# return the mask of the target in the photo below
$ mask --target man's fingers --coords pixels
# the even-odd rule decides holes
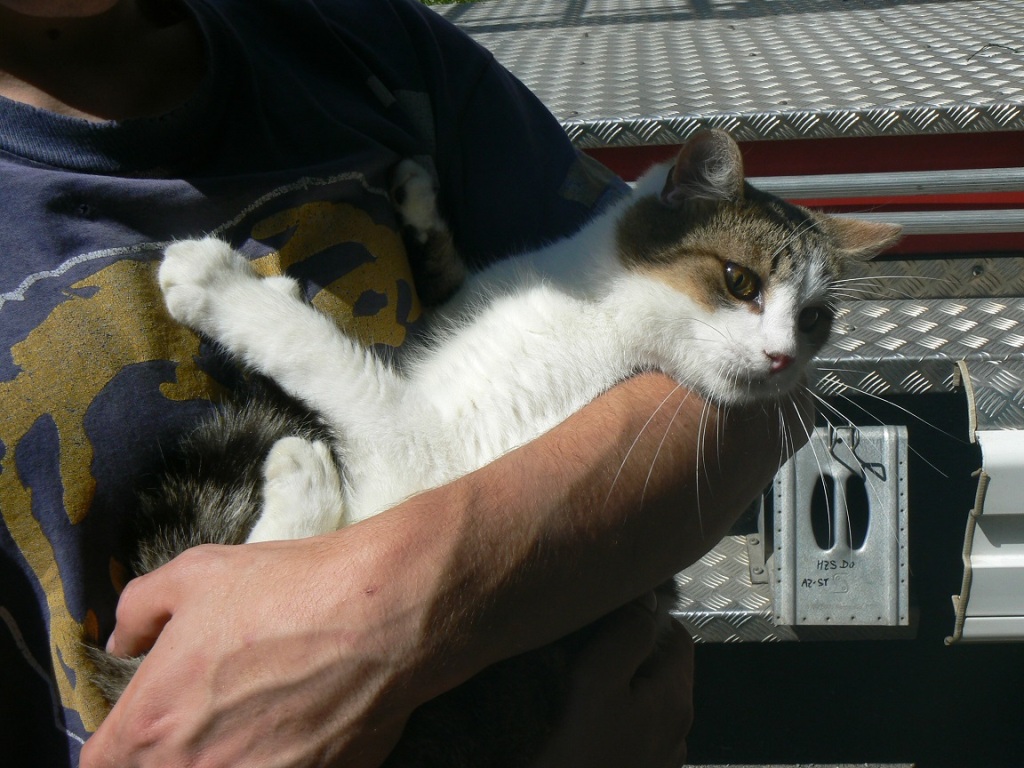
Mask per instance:
[[[654,595],[650,595],[621,607],[594,624],[594,634],[576,658],[573,671],[578,685],[586,685],[588,681],[613,677],[622,683],[628,683],[654,650],[657,639],[656,621],[650,602]]]
[[[684,626],[673,618],[668,627],[659,628],[656,646],[650,656],[645,659],[632,680],[631,690],[634,697],[671,705],[670,709],[681,711],[685,708],[689,716],[692,705],[692,687],[694,672],[694,642]]]
[[[655,617],[653,594],[616,610],[592,626],[587,643],[574,659],[572,684],[566,711],[551,741],[536,764],[537,768],[561,768],[568,765],[590,768],[617,768],[621,766],[642,766],[646,768],[676,768],[686,757],[685,737],[692,722],[692,645],[684,629],[675,622],[668,631]]]
[[[137,656],[150,650],[178,606],[179,582],[200,583],[213,586],[217,584],[218,576],[208,571],[219,562],[215,556],[220,547],[213,545],[202,545],[188,550],[164,566],[128,582],[119,599],[116,612],[116,624],[107,644],[107,651],[118,656]]]
[[[159,587],[161,579],[158,571],[130,581],[120,596],[116,612],[116,625],[107,643],[106,650],[117,657],[137,656],[149,650],[172,615],[172,611],[165,594]]]
[[[670,630],[660,632],[657,648],[633,680],[632,693],[639,705],[645,703],[663,719],[666,731],[677,733],[679,737],[674,766],[685,762],[686,748],[685,739],[693,723],[693,704],[694,646],[691,636],[679,622],[672,620]]]
[[[692,675],[694,663],[694,646],[692,638],[684,627],[677,620],[671,619],[669,628],[663,628],[659,631],[656,649],[644,662],[642,666],[637,672],[637,677],[646,678],[684,673]]]

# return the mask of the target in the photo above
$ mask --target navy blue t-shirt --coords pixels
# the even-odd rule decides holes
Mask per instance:
[[[442,208],[463,254],[481,262],[570,233],[621,186],[615,178],[576,153],[544,107],[485,52],[428,9],[404,0],[188,0],[206,43],[208,74],[187,104],[159,118],[100,123],[68,118],[0,98],[0,619],[0,755],[31,754],[25,765],[77,765],[79,748],[107,711],[89,681],[81,641],[106,638],[126,572],[123,536],[138,484],[159,466],[160,452],[201,419],[230,378],[195,336],[168,319],[154,279],[162,248],[173,239],[215,233],[240,247],[266,274],[286,270],[303,281],[309,300],[367,341],[399,347],[420,313],[406,252],[387,193],[390,169],[403,157],[418,157],[431,164],[439,177]]]

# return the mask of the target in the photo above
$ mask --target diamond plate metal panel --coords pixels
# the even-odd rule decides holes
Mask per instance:
[[[1018,358],[1000,361],[973,360],[967,361],[973,386],[974,424],[977,430],[997,430],[1024,429],[1024,359]]]
[[[473,4],[434,7],[484,45],[547,104],[578,147],[677,145],[701,128],[722,127],[741,140],[883,136],[1024,130],[1024,1],[1007,0],[486,0]],[[846,283],[833,338],[812,372],[812,384],[824,395],[921,393],[953,389],[955,360],[967,360],[974,380],[979,426],[991,429],[1024,428],[1024,298],[1024,259],[974,257],[939,261],[887,261],[866,265]],[[677,577],[684,595],[677,614],[699,641],[766,641],[826,637],[813,628],[775,627],[768,585],[752,583],[745,538],[728,537],[705,558]],[[844,627],[842,638],[867,630]]]
[[[989,297],[1009,298],[1024,296],[1024,257],[1001,257],[967,256],[948,259],[883,260],[855,263],[848,266],[846,278],[839,289],[840,296],[850,301],[877,299],[905,300],[941,298],[958,299]]]
[[[699,561],[678,575],[676,579],[681,596],[674,613],[698,642],[715,642],[766,641],[792,639],[790,628],[775,626],[772,621],[773,611],[770,590],[768,584],[752,584],[750,577],[750,563],[745,536],[727,536],[712,550]]]
[[[581,148],[680,143],[698,129],[711,126],[728,129],[738,140],[958,133],[1024,129],[1024,2],[1017,0],[921,0],[910,4],[888,0],[775,0],[493,0],[438,9],[483,44],[546,103]]]
[[[827,396],[841,396],[863,392],[875,395],[953,390],[955,385],[953,362],[967,360],[975,381],[978,408],[992,429],[1024,428],[1024,297],[982,297],[960,299],[926,299],[859,301],[840,305],[832,338],[817,359],[811,379],[816,391]]]

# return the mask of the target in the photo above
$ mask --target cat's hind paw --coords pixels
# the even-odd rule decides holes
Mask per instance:
[[[447,225],[438,213],[434,178],[430,172],[414,160],[404,159],[396,167],[392,177],[391,198],[404,225],[410,229],[418,242],[425,243],[432,233],[447,230]]]
[[[429,307],[441,304],[453,295],[463,284],[469,272],[455,246],[452,233],[438,210],[435,177],[415,160],[405,159],[396,166],[392,177],[391,198],[408,236],[408,244],[415,244],[420,250],[421,258],[411,260],[417,292],[424,306]]]
[[[174,319],[197,330],[202,330],[216,303],[226,287],[233,282],[252,279],[256,276],[247,260],[224,242],[215,238],[207,238],[175,242],[166,249],[164,258],[159,270],[158,279],[168,310]]]
[[[248,542],[304,538],[339,529],[343,522],[343,501],[339,472],[329,445],[322,441],[313,441],[294,436],[282,438],[274,445],[264,463],[263,513],[247,539]]]

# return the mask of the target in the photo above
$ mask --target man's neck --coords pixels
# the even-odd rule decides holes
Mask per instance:
[[[0,7],[0,96],[53,112],[98,121],[160,115],[183,103],[197,87],[205,69],[201,34],[188,14],[158,17],[142,10],[137,0],[123,0],[108,12],[85,18],[39,18],[22,15]]]

